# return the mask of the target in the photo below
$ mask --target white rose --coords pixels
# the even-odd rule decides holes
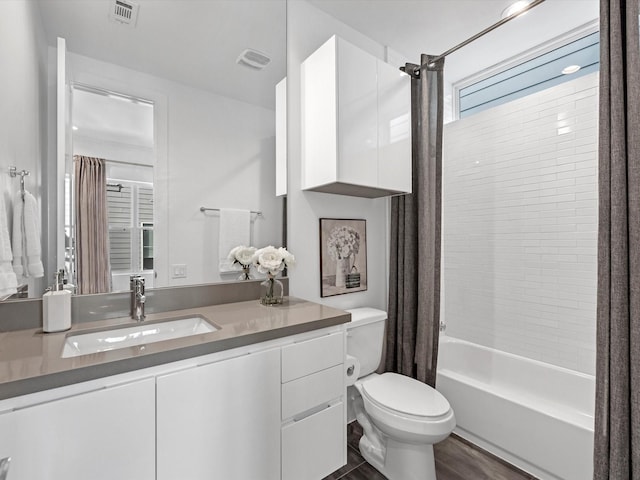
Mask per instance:
[[[253,257],[253,262],[260,273],[269,273],[274,275],[283,270],[284,267],[283,258],[278,250],[272,246],[268,246],[256,251]]]
[[[280,247],[278,250],[283,260],[287,266],[291,266],[295,264],[295,259],[294,255],[287,251],[284,247]]]
[[[257,249],[254,247],[248,246],[250,247],[244,246],[238,246],[232,249],[229,254],[228,258],[244,266],[247,266],[251,264],[254,255]]]

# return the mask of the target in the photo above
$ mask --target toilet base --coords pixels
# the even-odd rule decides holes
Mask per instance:
[[[363,435],[360,440],[359,449],[364,459],[386,477],[390,480],[436,480],[435,463],[432,444],[422,444],[420,445],[400,442],[386,437],[384,458],[381,463],[379,456],[372,453],[371,443],[367,436]]]

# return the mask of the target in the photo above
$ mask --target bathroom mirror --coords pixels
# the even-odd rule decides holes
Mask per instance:
[[[286,0],[121,1],[109,0],[38,0],[31,2],[41,21],[49,58],[49,82],[55,81],[55,59],[59,58],[58,37],[65,38],[67,78],[71,117],[67,122],[71,147],[67,151],[65,174],[65,215],[58,215],[58,232],[66,231],[67,262],[74,255],[73,232],[73,211],[78,208],[72,189],[73,156],[97,157],[107,160],[108,207],[116,219],[109,223],[110,258],[114,291],[128,289],[128,276],[132,273],[143,273],[150,288],[237,280],[240,272],[221,272],[219,265],[224,242],[221,231],[221,209],[250,210],[248,233],[245,224],[237,236],[258,247],[283,244],[283,199],[275,193],[275,122],[276,84],[286,76]],[[134,123],[134,106],[143,111]]]

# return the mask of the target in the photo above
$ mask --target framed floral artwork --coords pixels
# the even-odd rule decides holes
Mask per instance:
[[[320,218],[320,259],[321,297],[325,297],[367,290],[367,269],[366,220],[348,219]]]

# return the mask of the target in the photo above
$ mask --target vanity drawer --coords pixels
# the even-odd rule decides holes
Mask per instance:
[[[345,389],[344,378],[344,366],[341,364],[325,370],[295,380],[282,385],[282,420],[286,419],[310,410],[324,402],[328,402],[344,395]]]
[[[290,381],[344,363],[344,333],[338,332],[332,334],[282,347],[282,384]]]
[[[282,480],[299,480],[303,479],[318,480],[323,478],[339,468],[346,463],[346,432],[344,416],[344,404],[339,402],[307,418],[287,425],[282,428]]]

